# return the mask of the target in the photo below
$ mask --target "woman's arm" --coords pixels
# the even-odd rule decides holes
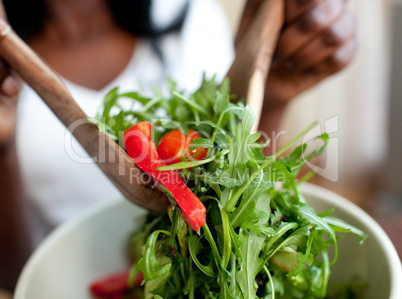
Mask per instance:
[[[27,214],[28,214],[26,203],[24,200],[23,191],[19,169],[15,144],[15,139],[14,137],[5,144],[3,143],[0,149],[0,230],[0,288],[6,289],[12,291],[14,287],[21,270],[31,251],[32,247]]]
[[[22,268],[32,250],[31,234],[29,229],[28,212],[26,203],[24,199],[24,195],[18,163],[15,140],[16,115],[18,94],[21,86],[21,80],[15,75],[11,73],[0,57],[0,289],[5,289],[13,292],[19,275]],[[0,3],[0,30],[4,22],[5,16],[1,0]]]

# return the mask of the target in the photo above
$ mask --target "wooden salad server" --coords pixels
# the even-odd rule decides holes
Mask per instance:
[[[145,184],[141,183],[142,171],[135,165],[133,161],[120,146],[103,132],[99,131],[98,127],[87,120],[87,116],[75,101],[67,88],[60,78],[29,46],[24,43],[8,25],[0,23],[0,55],[8,64],[27,84],[31,86],[64,125],[71,130],[73,135],[106,175],[128,200],[152,212],[159,213],[165,211],[169,203],[165,195],[157,189]]]
[[[255,120],[253,130],[257,130],[261,115],[264,99],[266,81],[272,58],[279,34],[284,21],[284,0],[248,0],[244,10],[236,40],[236,57],[227,74],[231,84],[231,92],[239,98],[246,98],[246,104],[250,105],[255,115]]]
[[[0,22],[0,55],[7,63],[27,84],[31,86],[64,125],[69,129],[73,135],[106,175],[128,200],[152,212],[159,213],[165,211],[169,203],[165,195],[158,189],[141,182],[142,172],[124,150],[95,125],[87,120],[87,116],[75,101],[58,75],[27,45],[20,39],[10,27],[3,22]],[[283,0],[261,0],[262,2],[254,20],[250,23],[250,27],[241,42],[234,62],[228,73],[232,83],[232,91],[240,96],[247,98],[247,103],[252,106],[258,122],[262,107],[265,83],[274,47],[283,19]],[[79,121],[80,125],[75,126]]]

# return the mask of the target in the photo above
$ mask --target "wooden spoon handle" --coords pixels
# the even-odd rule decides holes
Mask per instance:
[[[277,39],[284,20],[284,0],[261,0],[256,13],[250,25],[247,24],[247,31],[241,39],[238,45],[235,59],[227,75],[231,81],[232,92],[238,96],[247,98],[245,103],[250,105],[255,114],[256,118],[254,129],[257,129],[262,110],[267,76]],[[245,7],[255,10],[255,5],[250,5]],[[249,13],[245,12],[243,17],[249,17]],[[249,23],[248,19],[247,21],[241,23]]]
[[[86,115],[73,98],[67,88],[57,74],[42,60],[35,54],[33,50],[20,39],[7,25],[0,23],[0,55],[11,67],[18,74],[32,87],[58,118],[64,124],[106,175],[129,200],[153,212],[162,212],[166,209],[168,202],[166,198],[160,191],[145,184],[141,180],[143,176],[130,157],[111,139],[104,133],[99,131],[96,125],[89,122]]]

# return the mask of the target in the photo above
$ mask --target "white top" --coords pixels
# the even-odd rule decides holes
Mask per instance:
[[[100,201],[112,200],[121,197],[120,193],[94,163],[82,163],[83,158],[88,156],[82,148],[50,110],[30,88],[25,86],[21,92],[18,118],[17,141],[19,159],[27,196],[37,217],[37,240],[55,226],[69,219],[84,209]],[[92,90],[64,80],[76,101],[89,116],[94,116],[107,93],[114,87],[119,87],[121,91],[137,91],[140,85],[145,91],[151,90],[153,86],[163,84],[165,76],[169,76],[178,81],[180,88],[193,90],[200,85],[203,71],[210,76],[217,73],[219,81],[223,78],[233,59],[233,48],[229,30],[222,9],[212,0],[190,1],[188,13],[181,32],[169,34],[159,41],[164,59],[164,65],[152,49],[149,40],[142,40],[138,42],[130,62],[121,74],[100,91]],[[158,15],[158,9],[154,6],[153,11],[154,15]]]

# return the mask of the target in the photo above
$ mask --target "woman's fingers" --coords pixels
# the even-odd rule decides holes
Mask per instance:
[[[277,47],[268,77],[266,94],[271,103],[278,101],[287,101],[291,99],[347,66],[353,58],[356,48],[356,23],[353,14],[346,8],[346,0],[286,0],[286,22],[279,38]]]
[[[277,59],[288,59],[297,53],[302,47],[316,36],[322,32],[336,20],[341,14],[344,11],[345,5],[343,0],[322,0],[317,4],[313,5],[310,9],[293,22],[287,25],[279,38],[275,55]]]
[[[355,19],[353,14],[349,11],[345,10],[343,14],[331,25],[296,53],[291,59],[297,68],[306,70],[312,68],[316,65],[334,55],[336,51],[351,39],[355,39]]]
[[[288,0],[286,1],[285,10],[285,24],[288,24],[295,21],[298,18],[310,10],[316,5],[320,2],[324,1],[322,0]]]
[[[14,75],[10,75],[5,78],[1,85],[1,93],[8,97],[14,97],[18,94],[20,90],[21,84],[17,77]]]
[[[356,51],[356,41],[353,37],[345,43],[334,52],[330,57],[318,64],[313,68],[313,71],[318,74],[323,74],[324,78],[338,72],[347,66],[352,60]]]
[[[0,93],[7,97],[13,97],[17,95],[20,89],[21,85],[19,80],[15,75],[11,74],[7,65],[1,60],[0,61]]]

